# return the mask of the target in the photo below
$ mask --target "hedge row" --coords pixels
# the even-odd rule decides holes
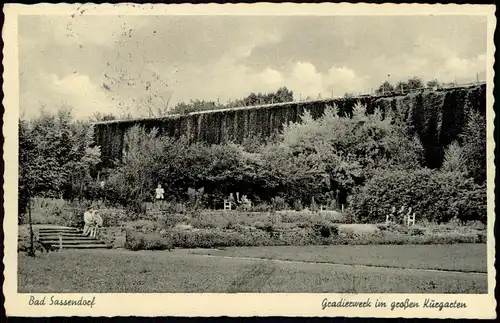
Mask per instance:
[[[418,230],[412,230],[407,234],[386,233],[382,232],[362,234],[361,235],[346,233],[338,234],[337,230],[330,228],[323,227],[319,228],[280,232],[255,230],[245,232],[214,230],[182,231],[169,231],[163,235],[132,232],[127,232],[127,239],[126,248],[132,250],[161,250],[175,248],[206,248],[268,246],[293,246],[316,245],[364,245],[405,244],[444,244],[467,243],[486,243],[486,233],[461,233],[455,232],[443,234],[423,234]],[[329,235],[324,232],[329,231]]]
[[[411,207],[416,214],[417,219],[424,219],[441,223],[446,222],[454,218],[464,221],[479,221],[486,223],[487,200],[486,187],[475,184],[472,178],[468,178],[457,172],[444,172],[426,169],[416,171],[396,170],[388,170],[378,171],[357,193],[352,200],[352,210],[359,218],[360,222],[379,222],[384,221],[387,214],[391,213],[391,208]]]

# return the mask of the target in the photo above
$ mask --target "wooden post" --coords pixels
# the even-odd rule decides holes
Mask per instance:
[[[59,251],[62,251],[63,248],[62,243],[62,238],[61,234],[58,235],[59,239]]]

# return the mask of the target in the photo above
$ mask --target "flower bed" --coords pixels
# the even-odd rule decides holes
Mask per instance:
[[[150,234],[151,239],[158,239],[162,241],[168,241],[171,246],[178,248],[208,248],[266,246],[294,246],[317,245],[381,245],[394,244],[398,245],[405,244],[444,244],[467,243],[486,243],[486,233],[462,233],[458,232],[421,234],[410,229],[408,233],[401,233],[386,231],[368,232],[360,234],[352,231],[340,231],[334,226],[330,227],[319,225],[312,228],[277,229],[268,227],[263,228],[241,227],[230,229],[172,229],[162,231],[160,235],[156,234]],[[149,234],[140,233],[144,236]]]

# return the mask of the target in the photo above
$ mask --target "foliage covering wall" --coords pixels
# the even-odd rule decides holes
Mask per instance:
[[[444,156],[444,148],[459,137],[464,129],[466,111],[471,110],[485,114],[486,98],[485,93],[486,85],[480,86],[439,91],[427,91],[420,93],[414,93],[403,96],[381,97],[346,98],[331,100],[294,103],[284,103],[266,106],[193,113],[185,115],[151,119],[120,121],[112,121],[95,125],[96,141],[101,147],[104,165],[110,165],[114,160],[122,158],[124,135],[128,129],[135,125],[140,125],[147,129],[158,128],[160,133],[176,138],[183,136],[190,142],[203,142],[214,144],[229,142],[242,143],[249,138],[268,138],[281,131],[285,123],[298,121],[304,110],[310,111],[313,118],[321,116],[327,104],[336,104],[341,115],[350,115],[355,104],[359,101],[367,107],[367,112],[371,113],[377,108],[387,112],[390,108],[404,120],[412,132],[418,136],[424,148],[426,162],[429,167],[436,168],[442,164]]]

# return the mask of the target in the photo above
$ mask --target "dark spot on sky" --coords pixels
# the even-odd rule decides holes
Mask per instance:
[[[110,91],[111,90],[109,86],[105,83],[103,83],[102,86],[105,90]]]

